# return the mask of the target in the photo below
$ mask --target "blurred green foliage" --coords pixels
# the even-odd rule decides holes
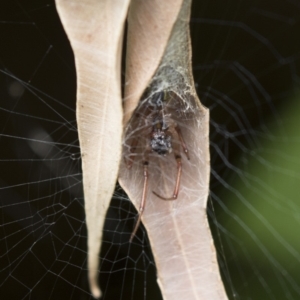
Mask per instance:
[[[221,226],[219,232],[225,232],[221,236],[221,247],[225,248],[225,253],[221,260],[224,264],[222,268],[230,299],[300,299],[300,242],[299,235],[300,213],[300,140],[299,136],[300,120],[300,94],[284,107],[281,114],[269,128],[276,128],[267,135],[261,134],[259,150],[254,150],[242,155],[239,167],[240,173],[236,172],[235,178],[231,178],[230,187],[222,193],[221,200],[225,214],[218,214],[217,221]]]

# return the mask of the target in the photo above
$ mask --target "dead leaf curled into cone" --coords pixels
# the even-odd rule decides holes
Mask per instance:
[[[220,278],[215,251],[207,220],[206,207],[209,189],[210,160],[209,153],[209,111],[202,106],[195,92],[191,66],[191,52],[189,31],[190,6],[192,1],[181,1],[182,6],[173,27],[164,52],[154,72],[150,78],[139,75],[146,73],[143,68],[126,69],[127,78],[135,77],[140,82],[144,80],[142,87],[128,79],[125,91],[125,103],[131,97],[138,101],[145,89],[155,81],[181,96],[183,107],[190,107],[176,117],[176,113],[172,114],[181,129],[186,144],[190,153],[190,162],[182,154],[182,173],[180,190],[176,201],[163,201],[153,194],[153,190],[159,194],[172,195],[177,172],[176,163],[172,154],[165,157],[159,157],[154,154],[149,157],[149,185],[147,193],[147,202],[142,220],[148,234],[157,269],[158,282],[164,299],[227,299],[223,284]],[[138,211],[142,195],[144,182],[143,173],[143,149],[141,153],[137,153],[131,169],[127,168],[123,159],[121,163],[119,181]],[[124,139],[123,156],[131,147],[127,142],[127,137],[135,127],[131,125],[132,119],[128,124]],[[128,51],[127,60],[130,68],[139,53],[144,60],[144,54],[139,51]],[[125,109],[125,124],[132,112],[132,108],[130,103]],[[135,30],[140,32],[144,29],[135,27],[129,32],[128,43],[131,39],[130,34],[135,35]],[[137,21],[133,19],[132,24],[136,25]],[[167,68],[172,71],[163,71]]]

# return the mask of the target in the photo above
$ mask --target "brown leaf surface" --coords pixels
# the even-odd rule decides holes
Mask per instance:
[[[152,191],[170,197],[173,193],[177,171],[174,155],[160,156],[156,153],[149,153],[149,186],[147,192],[147,203],[142,219],[143,223],[147,230],[156,264],[158,280],[164,299],[217,299],[227,299],[220,277],[214,246],[207,220],[206,207],[209,190],[210,158],[209,151],[209,111],[200,102],[195,92],[191,68],[191,55],[189,31],[190,0],[185,0],[182,9],[174,27],[165,52],[149,89],[154,92],[165,90],[173,92],[177,97],[169,105],[168,112],[181,129],[182,133],[190,154],[190,161],[182,153],[182,161],[183,169],[180,190],[177,200],[171,201],[164,201],[155,196]],[[121,166],[119,181],[138,211],[141,202],[144,182],[143,169],[143,161],[145,156],[146,146],[141,142],[149,140],[149,135],[143,137],[139,128],[139,118],[142,114],[136,113],[130,120],[126,129],[123,151],[124,158],[128,160],[132,141],[137,137],[139,142],[135,151],[135,158],[131,169],[127,168],[123,159]],[[133,97],[142,94],[149,82],[150,70],[145,77],[135,86],[131,76],[128,84],[132,86],[127,93]],[[140,72],[142,61],[135,64],[133,59],[130,73]],[[128,46],[131,51],[128,55],[139,52]],[[135,29],[139,32],[144,30],[140,28],[132,28],[132,36]],[[143,109],[144,102],[141,102],[137,112]],[[159,49],[154,38],[151,42]],[[139,241],[135,236],[133,243]],[[144,26],[140,21],[137,26]],[[153,14],[158,10],[152,9]]]
[[[56,0],[57,9],[72,46],[75,58],[77,75],[77,121],[82,159],[83,181],[84,188],[86,220],[88,232],[88,262],[90,289],[95,297],[100,297],[101,293],[97,281],[100,245],[102,241],[102,232],[106,213],[113,193],[118,172],[121,151],[122,119],[123,115],[121,103],[120,66],[122,39],[124,23],[126,17],[129,0],[75,0],[71,1],[65,0]]]

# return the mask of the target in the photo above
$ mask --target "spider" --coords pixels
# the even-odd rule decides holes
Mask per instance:
[[[190,159],[188,150],[185,143],[180,129],[176,122],[172,118],[172,109],[170,106],[174,100],[179,100],[177,94],[171,91],[164,91],[155,93],[141,104],[133,115],[133,121],[137,121],[137,131],[130,145],[129,152],[129,156],[126,162],[127,168],[131,169],[136,153],[137,146],[140,141],[142,136],[145,135],[146,139],[146,148],[143,154],[143,170],[144,182],[142,196],[139,209],[139,213],[132,233],[130,239],[131,243],[140,224],[142,215],[144,211],[146,202],[146,197],[148,189],[148,179],[149,153],[156,153],[161,156],[165,156],[173,151],[177,166],[177,173],[174,191],[171,197],[165,197],[160,195],[156,192],[152,191],[154,195],[163,200],[168,201],[177,199],[179,191],[182,169],[182,160],[180,152],[180,144],[188,160]]]

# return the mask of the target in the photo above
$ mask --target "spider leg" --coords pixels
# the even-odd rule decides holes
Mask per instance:
[[[140,224],[142,215],[144,211],[146,203],[146,199],[148,188],[148,166],[149,164],[148,159],[148,155],[146,154],[143,162],[144,170],[144,184],[143,189],[142,198],[139,209],[138,217],[135,224],[134,228],[129,241],[131,243],[137,231]]]
[[[173,194],[171,197],[164,197],[160,195],[154,191],[153,192],[157,197],[163,200],[168,200],[166,201],[172,200],[176,200],[178,196],[180,184],[181,177],[182,171],[182,161],[180,153],[180,146],[181,140],[179,134],[176,132],[178,131],[173,129],[177,127],[175,126],[171,126],[167,132],[171,137],[172,135],[176,141],[177,139],[177,142],[173,145],[175,159],[177,163],[177,173],[175,186]]]
[[[178,136],[184,152],[188,160],[190,160],[190,159],[187,147],[184,141],[183,136],[181,130],[174,120],[172,125],[173,129],[172,131],[170,128],[170,131],[174,132],[174,128],[177,133],[177,137]],[[179,97],[178,93],[177,95],[174,91],[170,91],[168,92],[170,100],[169,99],[165,108],[165,110],[167,109],[169,105],[172,101],[172,99],[177,101],[177,103],[179,103],[183,100]],[[165,95],[164,97],[166,97]]]
[[[128,169],[131,169],[132,166],[135,158],[137,155],[137,147],[141,139],[141,137],[146,136],[147,136],[149,131],[150,131],[151,127],[150,125],[146,124],[142,126],[141,123],[143,122],[141,122],[137,125],[141,127],[137,127],[140,128],[135,132],[134,137],[131,142],[130,145],[128,157],[124,157],[125,163]]]
[[[184,141],[181,130],[179,127],[180,126],[175,126],[175,129],[177,133],[181,144],[186,156],[189,161],[190,159],[189,155],[188,150]]]
[[[134,138],[130,146],[130,148],[128,158],[124,157],[125,163],[128,169],[131,169],[132,165],[134,161],[135,155],[132,154],[135,153],[136,148],[138,143],[138,138],[136,138],[138,137]]]
[[[154,191],[152,191],[157,197],[163,200],[168,200],[166,201],[172,200],[176,200],[178,196],[180,184],[182,170],[182,166],[181,157],[179,154],[175,154],[175,158],[177,163],[177,175],[176,182],[174,190],[172,197],[167,198],[160,195]]]

